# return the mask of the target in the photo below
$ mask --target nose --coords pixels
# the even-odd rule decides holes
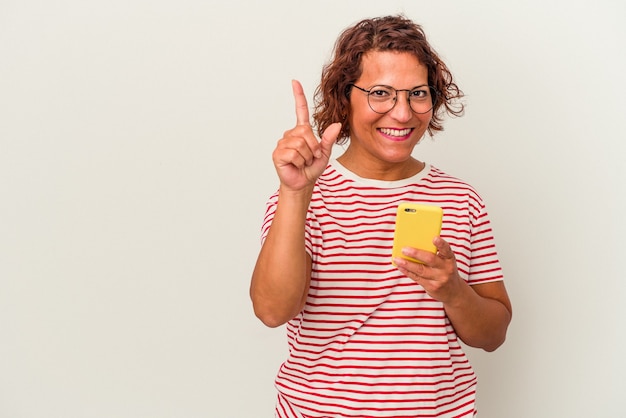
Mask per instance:
[[[405,122],[411,119],[413,115],[413,112],[410,106],[408,96],[409,92],[405,91],[398,91],[395,104],[392,110],[389,112],[392,117],[400,122]]]

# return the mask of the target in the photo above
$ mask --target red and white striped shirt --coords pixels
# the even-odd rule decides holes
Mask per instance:
[[[333,160],[316,183],[306,221],[306,249],[313,261],[309,293],[303,310],[286,325],[289,353],[276,378],[278,397],[276,417],[470,417],[475,415],[476,377],[440,302],[433,299],[416,283],[402,274],[390,262],[397,205],[403,201],[437,205],[443,208],[442,238],[449,242],[455,254],[460,275],[471,284],[503,280],[487,213],[480,197],[471,186],[428,165],[413,178],[390,182],[360,178]],[[278,198],[277,193],[270,198],[262,229],[262,240],[266,237],[274,215]]]

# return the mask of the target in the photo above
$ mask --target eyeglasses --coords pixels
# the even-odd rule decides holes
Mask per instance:
[[[421,86],[410,89],[396,89],[392,87],[384,85],[377,85],[368,90],[352,84],[352,86],[366,93],[369,106],[375,113],[384,114],[392,110],[396,104],[398,93],[403,91],[407,92],[407,99],[410,107],[413,112],[419,114],[427,113],[433,108],[437,98],[437,92],[435,88],[431,86]]]

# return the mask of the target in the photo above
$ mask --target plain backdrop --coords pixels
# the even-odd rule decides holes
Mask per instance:
[[[0,0],[0,418],[52,418],[271,417],[275,399],[274,376],[287,351],[283,328],[267,329],[254,317],[248,295],[249,278],[260,246],[259,234],[266,199],[278,186],[270,155],[282,133],[296,124],[290,80],[299,78],[311,98],[339,31],[363,18],[402,12],[422,25],[466,94],[466,116],[447,120],[445,132],[423,140],[414,155],[474,184],[488,205],[515,313],[506,344],[493,354],[467,349],[479,377],[479,417],[488,418],[616,417],[624,413],[626,314],[623,262],[626,221],[624,151],[626,7],[622,1],[442,1],[358,0],[274,1],[234,0],[219,2],[195,0]]]

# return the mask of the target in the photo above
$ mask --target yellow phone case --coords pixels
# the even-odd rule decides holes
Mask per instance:
[[[412,247],[436,253],[437,249],[432,242],[435,237],[440,235],[443,215],[443,210],[438,206],[404,202],[398,206],[396,218],[392,254],[392,258],[401,257],[418,263],[419,261],[410,257],[404,256],[401,252],[403,247]]]

